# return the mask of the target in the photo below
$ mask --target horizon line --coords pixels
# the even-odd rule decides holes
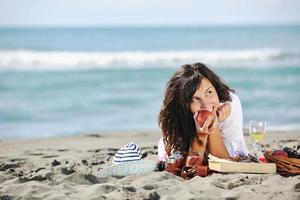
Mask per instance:
[[[184,27],[188,28],[203,27],[209,27],[213,28],[222,27],[269,27],[296,26],[300,26],[300,22],[296,22],[298,23],[247,23],[249,24],[242,23],[244,24],[238,23],[226,23],[204,24],[93,24],[85,25],[81,24],[75,25],[66,25],[68,24],[62,25],[0,25],[0,29],[4,29],[25,28],[42,28],[40,29],[47,28],[180,28]]]

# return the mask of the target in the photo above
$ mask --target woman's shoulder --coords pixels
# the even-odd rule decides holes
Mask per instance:
[[[238,111],[236,112],[240,112],[241,108],[241,102],[239,96],[237,94],[230,92],[231,101],[230,103],[232,108],[231,108],[233,112]]]
[[[241,112],[241,102],[239,96],[237,94],[230,92],[231,100],[231,108],[234,115],[235,112],[239,112],[237,113]]]
[[[225,138],[230,138],[230,140],[234,139],[235,138],[239,138],[242,133],[243,116],[241,104],[239,99],[238,95],[231,93],[230,94],[232,101],[230,102],[231,106],[231,111],[229,117],[222,122],[220,122],[220,127],[222,136]]]
[[[231,103],[241,102],[240,101],[240,99],[238,95],[232,92],[229,92],[231,99]]]
[[[235,93],[230,92],[231,102],[229,102],[231,106],[231,111],[229,116],[225,121],[221,122],[221,127],[228,126],[231,124],[234,124],[234,121],[238,118],[239,118],[242,112],[241,107],[240,99],[239,99],[238,95],[234,94]]]

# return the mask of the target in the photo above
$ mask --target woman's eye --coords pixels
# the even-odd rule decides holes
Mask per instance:
[[[212,91],[210,89],[207,93],[207,95],[213,94],[212,93]]]
[[[198,100],[198,98],[192,98],[191,102],[197,102]]]

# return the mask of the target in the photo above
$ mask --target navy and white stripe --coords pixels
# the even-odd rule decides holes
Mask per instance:
[[[132,142],[126,145],[126,146],[119,149],[114,156],[112,163],[116,165],[117,164],[128,162],[136,161],[140,161],[141,159],[141,155],[140,150],[138,146]]]

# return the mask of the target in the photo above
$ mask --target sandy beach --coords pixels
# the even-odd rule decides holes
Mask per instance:
[[[0,140],[0,199],[101,199],[257,199],[300,199],[300,176],[282,176],[278,174],[227,174],[215,173],[204,178],[196,177],[188,181],[167,172],[153,172],[142,175],[133,175],[122,178],[109,177],[101,178],[94,176],[95,172],[111,165],[112,158],[118,149],[128,143],[133,142],[139,145],[143,159],[157,160],[157,142],[161,136],[159,131],[134,133],[92,134],[74,136],[24,140]],[[299,131],[293,131],[287,132],[280,131],[276,132],[268,132],[264,144],[266,148],[276,148],[284,146],[295,146],[299,149],[300,135]],[[251,150],[251,140],[246,132],[245,134],[247,145]]]

